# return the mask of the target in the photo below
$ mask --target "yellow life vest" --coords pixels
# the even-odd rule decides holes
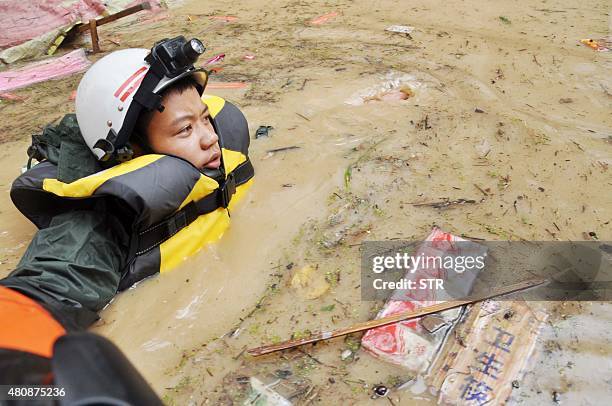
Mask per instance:
[[[57,179],[57,166],[49,161],[43,161],[22,174],[12,185],[11,197],[17,208],[39,228],[47,227],[53,216],[71,210],[95,209],[101,207],[99,201],[104,200],[104,210],[112,210],[122,222],[130,237],[130,249],[127,266],[123,271],[119,290],[123,290],[146,277],[172,269],[202,248],[205,244],[219,239],[229,224],[229,212],[241,198],[252,182],[254,170],[248,157],[249,135],[246,119],[237,107],[217,96],[204,95],[201,100],[208,106],[214,127],[218,135],[222,153],[221,177],[215,179],[204,174],[186,160],[173,156],[153,154],[144,155],[87,176],[65,183]]]

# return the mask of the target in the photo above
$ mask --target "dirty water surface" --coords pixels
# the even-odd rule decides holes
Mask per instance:
[[[245,82],[246,88],[207,90],[237,104],[248,118],[252,135],[260,125],[272,126],[267,137],[252,139],[250,153],[257,173],[254,185],[232,216],[232,225],[219,242],[208,246],[178,269],[144,281],[114,298],[92,330],[113,339],[167,404],[239,404],[249,397],[251,376],[273,383],[296,404],[436,404],[436,397],[423,384],[422,377],[378,360],[359,349],[359,334],[256,359],[245,354],[246,348],[372,319],[382,304],[360,300],[360,243],[365,240],[424,239],[434,225],[455,234],[490,240],[611,240],[610,166],[612,153],[610,54],[598,52],[577,43],[582,38],[607,36],[609,6],[604,1],[588,1],[579,6],[567,0],[484,4],[478,1],[274,2],[260,0],[220,6],[194,2],[169,10],[166,18],[142,24],[118,23],[100,27],[105,52],[119,47],[103,39],[110,36],[123,47],[148,47],[155,40],[180,33],[200,37],[208,47],[207,56],[226,54],[211,82]],[[523,404],[600,404],[612,398],[612,334],[609,303],[531,303],[549,314],[526,375],[512,393],[511,402]],[[0,138],[3,142],[0,211],[0,273],[7,274],[17,263],[35,229],[11,206],[8,190],[24,161],[29,135],[73,108],[69,96],[80,80],[77,76],[16,91],[27,99],[22,102],[1,102]],[[293,277],[305,267],[311,267],[325,288],[304,294]],[[371,399],[374,386],[382,384],[391,389],[387,399]],[[462,200],[473,203],[446,205],[438,209],[414,204]],[[410,34],[384,31],[390,25],[414,26]],[[310,21],[332,11],[321,25]],[[209,16],[234,16],[229,22]]]

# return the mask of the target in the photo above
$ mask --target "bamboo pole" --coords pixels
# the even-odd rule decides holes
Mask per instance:
[[[306,338],[295,340],[288,340],[281,343],[262,346],[247,350],[247,353],[253,356],[259,356],[300,346],[307,344],[342,336],[375,328],[391,324],[402,321],[416,318],[473,303],[505,295],[544,284],[548,280],[544,279],[534,278],[504,287],[494,289],[487,294],[471,297],[456,301],[445,302],[421,308],[414,311],[403,312],[378,319],[357,323],[346,328],[330,331],[316,333]]]
[[[95,19],[91,19],[88,24],[91,36],[92,47],[93,53],[97,53],[100,52],[99,41],[99,39],[97,29],[97,22]]]
[[[147,2],[146,2],[128,8],[114,14],[96,20],[96,25],[98,26],[112,22],[124,17],[145,9],[151,9],[151,5]],[[76,32],[81,33],[89,30],[89,25],[85,24],[77,25],[73,28]]]

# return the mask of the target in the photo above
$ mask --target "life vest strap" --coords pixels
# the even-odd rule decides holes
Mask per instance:
[[[231,172],[227,176],[223,184],[208,195],[197,201],[192,201],[168,218],[152,226],[138,235],[138,247],[136,255],[141,255],[160,245],[197,219],[198,217],[212,212],[220,208],[227,208],[235,192],[237,187],[245,183],[254,176],[254,169],[248,157],[247,160],[240,164]]]

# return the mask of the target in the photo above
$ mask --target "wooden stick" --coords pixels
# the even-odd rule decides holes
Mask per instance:
[[[92,47],[93,53],[97,53],[100,52],[99,41],[97,30],[97,20],[93,19],[91,19],[88,24],[91,36]]]
[[[116,20],[121,18],[135,13],[139,11],[152,8],[151,7],[148,1],[131,7],[111,15],[96,20],[96,25],[99,26]],[[89,29],[89,25],[81,24],[74,27],[75,31],[79,33],[85,32]],[[89,24],[91,25],[91,19]]]
[[[358,323],[346,328],[324,332],[320,332],[313,334],[309,337],[297,340],[290,340],[280,343],[258,347],[247,350],[250,355],[257,356],[288,349],[307,344],[342,336],[391,324],[402,321],[416,318],[473,303],[523,290],[540,285],[548,281],[545,279],[530,279],[511,285],[495,289],[486,294],[474,297],[470,297],[457,301],[445,302],[421,308],[414,311],[402,312],[382,318]]]

